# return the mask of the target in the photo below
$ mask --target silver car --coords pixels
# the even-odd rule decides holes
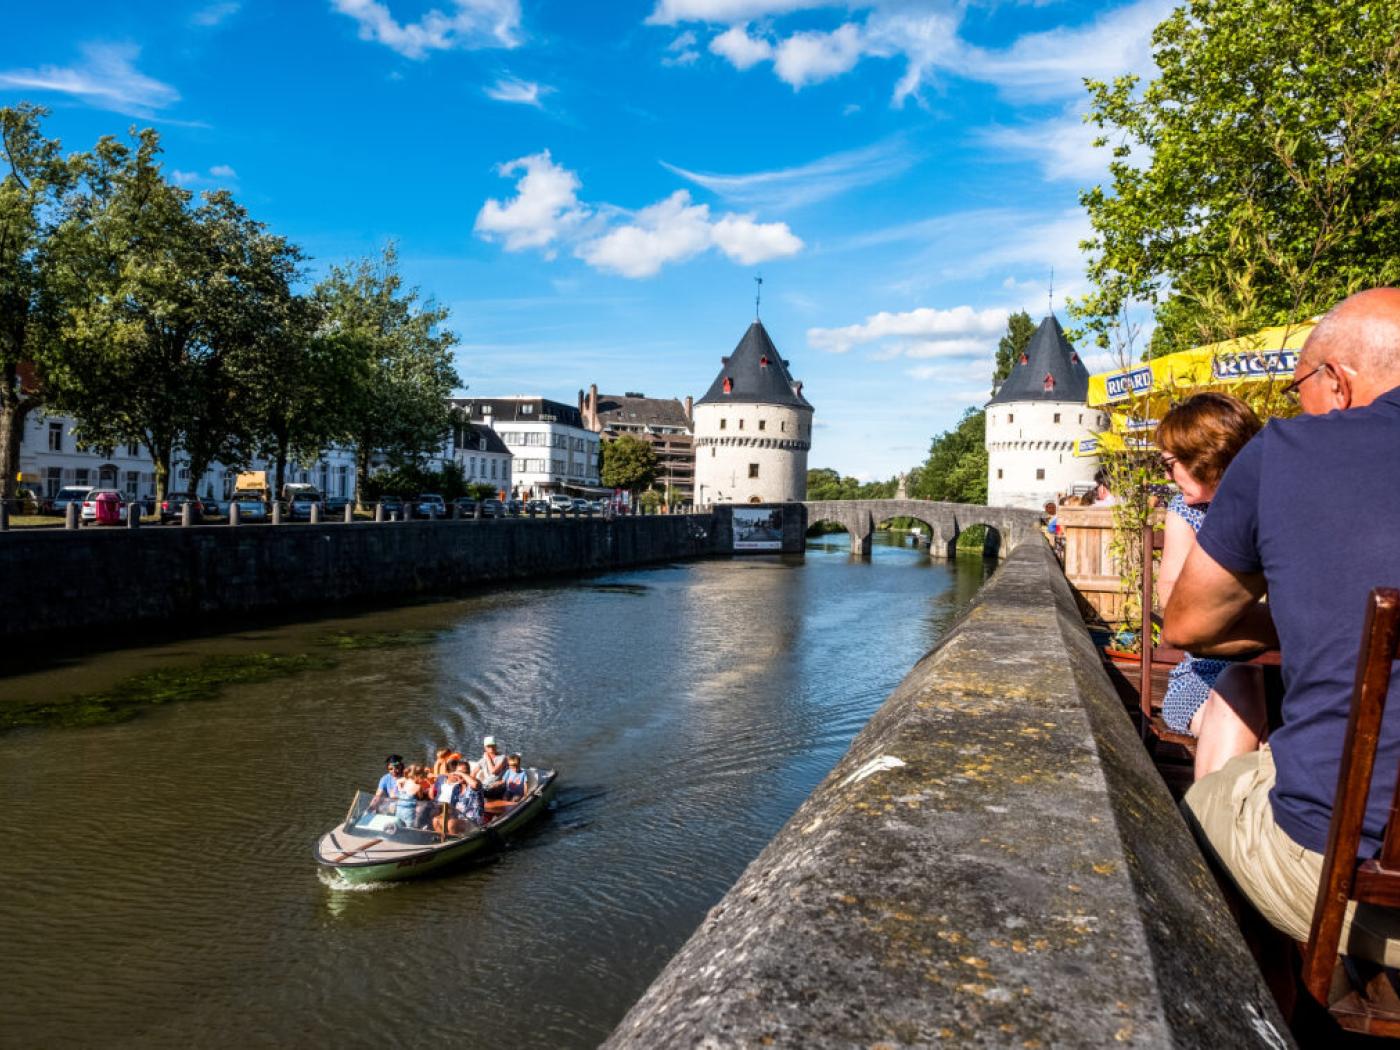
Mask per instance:
[[[234,505],[238,506],[240,522],[263,522],[268,520],[270,515],[268,505],[264,500],[252,495],[241,495],[234,498],[229,504],[230,509]]]

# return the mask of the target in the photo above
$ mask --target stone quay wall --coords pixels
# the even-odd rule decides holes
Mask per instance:
[[[1009,555],[959,623],[903,680],[832,771],[708,916],[604,1044],[611,1048],[770,1046],[785,1047],[925,1047],[935,1045],[1027,1047],[1284,1047],[1292,1041],[1184,822],[1141,745],[1082,623],[1070,588],[1048,547],[1026,542]]]
[[[525,519],[176,527],[90,528],[79,531],[24,529],[0,534],[0,633],[9,645],[23,638],[57,637],[74,630],[127,630],[154,623],[194,623],[274,610],[324,608],[339,603],[459,592],[479,583],[602,571],[715,553],[715,527],[710,514],[593,519]]]

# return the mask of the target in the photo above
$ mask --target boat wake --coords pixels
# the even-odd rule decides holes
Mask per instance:
[[[359,893],[395,889],[401,884],[393,881],[351,883],[347,882],[333,872],[318,869],[316,873],[318,879],[326,888],[339,892],[355,892]]]

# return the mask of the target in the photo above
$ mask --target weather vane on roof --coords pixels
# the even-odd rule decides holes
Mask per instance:
[[[761,300],[761,286],[763,282],[761,275],[756,275],[754,279],[756,283],[755,310],[755,319],[759,320],[759,315]]]
[[[1053,315],[1053,290],[1054,272],[1053,265],[1050,269],[1050,273],[1048,295],[1048,306],[1050,314]]]

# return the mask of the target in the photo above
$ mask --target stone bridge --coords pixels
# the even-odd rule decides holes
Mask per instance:
[[[1040,536],[1040,515],[1034,510],[896,498],[887,499],[839,501],[812,501],[804,503],[807,527],[826,521],[840,525],[849,533],[852,553],[869,557],[872,535],[877,525],[893,518],[911,518],[923,524],[928,534],[931,557],[953,557],[958,535],[972,525],[985,525],[989,528],[984,554],[1007,554],[1023,541]]]

